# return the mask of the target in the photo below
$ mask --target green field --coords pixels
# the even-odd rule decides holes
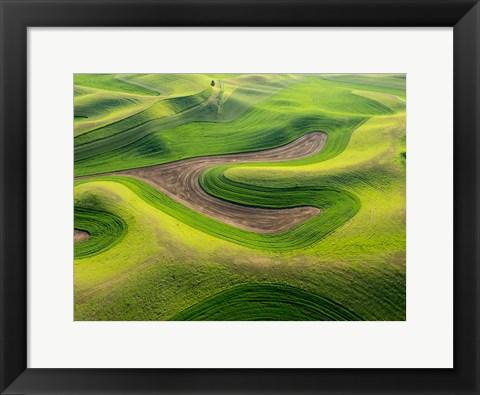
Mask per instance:
[[[75,320],[225,320],[406,320],[406,80],[403,74],[262,74],[76,74],[74,79],[75,229],[89,235],[87,239],[75,242]]]

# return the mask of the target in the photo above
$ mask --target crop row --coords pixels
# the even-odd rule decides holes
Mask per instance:
[[[328,187],[303,187],[283,189],[264,188],[260,190],[251,189],[245,200],[254,203],[262,207],[274,207],[315,206],[321,210],[322,214],[308,220],[285,232],[273,234],[259,234],[240,229],[205,216],[179,203],[163,194],[153,187],[140,180],[124,176],[102,176],[94,179],[121,183],[126,186],[149,204],[190,226],[219,238],[254,248],[276,251],[304,248],[322,239],[354,216],[360,208],[360,201],[355,195],[339,189]],[[78,181],[79,183],[88,182],[88,179]],[[212,194],[217,194],[212,186]]]
[[[74,254],[75,258],[85,258],[93,256],[112,248],[116,244],[121,241],[128,231],[128,226],[126,222],[118,216],[108,212],[96,209],[75,206],[74,211],[74,227],[76,229],[88,232],[90,236],[88,240],[75,244],[75,249]]]
[[[244,284],[227,289],[212,296],[184,310],[173,317],[172,321],[204,320],[227,321],[268,321],[272,320],[279,321],[293,320],[298,321],[359,321],[360,317],[339,304],[328,299],[295,287],[276,284]]]

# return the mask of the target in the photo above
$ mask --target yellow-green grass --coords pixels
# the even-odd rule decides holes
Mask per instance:
[[[229,182],[251,186],[267,186],[275,188],[316,185],[324,185],[343,189],[357,196],[360,201],[360,210],[350,221],[336,231],[334,235],[326,238],[319,243],[320,248],[335,257],[354,256],[363,250],[369,253],[381,253],[387,251],[391,254],[405,254],[405,219],[406,201],[405,169],[399,155],[405,151],[405,118],[401,115],[384,117],[373,118],[358,128],[352,135],[347,149],[332,159],[318,163],[304,164],[299,161],[294,165],[265,164],[260,167],[253,165],[231,166],[222,169],[225,182],[221,194],[228,193]],[[317,249],[313,249],[310,253],[315,254]]]
[[[162,96],[167,96],[171,98],[176,97],[190,96],[204,91],[206,86],[211,82],[211,78],[205,75],[199,74],[117,74],[116,78],[122,81],[153,91]]]
[[[362,90],[355,90],[351,93],[361,96],[369,98],[381,103],[389,108],[394,112],[405,112],[406,108],[406,101],[400,97],[392,94],[379,92],[375,92]]]
[[[75,229],[87,232],[89,236],[88,240],[75,244],[75,258],[85,258],[93,256],[103,252],[112,247],[122,239],[128,231],[128,227],[125,221],[119,217],[106,211],[99,210],[95,208],[86,208],[76,204],[74,216]]]
[[[365,253],[363,260],[333,259],[317,249],[316,254],[307,254],[301,251],[285,254],[256,251],[224,241],[192,228],[151,206],[127,188],[118,183],[95,181],[78,185],[75,189],[76,200],[80,204],[90,201],[92,194],[102,201],[101,205],[128,222],[129,232],[121,242],[105,252],[89,259],[75,259],[75,320],[144,320],[169,319],[180,312],[212,295],[239,284],[272,282],[298,287],[341,304],[363,319],[404,319],[405,268],[400,258],[387,259]]]
[[[292,83],[289,79],[283,78],[279,81],[268,81],[264,86],[251,86],[247,85],[234,89],[227,98],[223,98],[223,91],[227,84],[219,83],[212,88],[208,83],[205,90],[197,94],[163,101],[162,106],[167,102],[177,115],[165,118],[159,117],[156,111],[156,105],[147,110],[118,122],[79,136],[75,140],[76,175],[91,174],[125,168],[125,165],[139,167],[141,163],[134,163],[136,159],[143,160],[134,153],[132,160],[126,159],[125,155],[131,156],[132,151],[139,149],[143,152],[159,151],[162,137],[167,133],[177,135],[177,127],[183,124],[188,131],[200,121],[228,122],[237,118],[246,112],[250,107],[280,91]],[[194,140],[188,139],[186,143],[198,146],[199,140],[202,136]],[[218,129],[225,130],[223,126],[219,125]],[[91,166],[99,168],[92,171]],[[175,160],[166,156],[163,160],[167,159]],[[147,164],[152,164],[151,159]],[[161,149],[163,155],[166,153]]]
[[[261,112],[252,111],[250,116],[236,122],[234,126],[224,127],[222,123],[211,123],[205,122],[189,123],[183,126],[150,134],[132,143],[111,150],[96,156],[76,161],[75,166],[75,172],[77,176],[100,173],[164,163],[191,157],[220,154],[255,151],[276,147],[286,144],[311,131],[326,131],[330,137],[324,152],[332,154],[345,147],[351,132],[368,118],[361,117],[336,117],[310,112],[304,112],[302,117],[295,117],[289,118],[285,113],[261,111]],[[122,140],[120,135],[116,141]],[[149,128],[151,124],[144,127]]]
[[[92,89],[87,90],[83,90],[84,93],[80,95],[75,94],[74,135],[76,136],[89,131],[115,122],[139,112],[150,106],[159,99],[155,97],[127,94],[124,93]]]
[[[317,242],[328,235],[355,215],[360,207],[360,202],[356,196],[342,189],[333,187],[287,188],[266,188],[256,187],[249,189],[243,187],[244,197],[236,195],[231,183],[228,184],[227,199],[236,202],[240,199],[246,199],[240,203],[258,207],[273,208],[279,208],[305,206],[314,206],[322,209],[322,215],[316,216],[282,233],[260,234],[238,228],[202,215],[166,196],[153,187],[139,180],[128,177],[113,176],[96,178],[100,180],[117,182],[127,187],[147,203],[190,226],[221,239],[234,242],[251,248],[275,251],[287,251],[306,247]],[[217,186],[211,183],[207,190],[214,195],[218,194]],[[76,185],[88,182],[88,180],[81,180]]]
[[[271,286],[289,286],[340,306],[356,317],[367,320],[404,320],[406,315],[405,244],[405,81],[398,76],[319,76],[277,77],[286,84],[258,101],[254,85],[247,86],[248,77],[209,76],[207,82],[215,78],[216,95],[207,97],[204,106],[193,106],[198,112],[181,111],[173,116],[185,117],[180,124],[149,129],[144,137],[76,162],[76,174],[90,174],[166,162],[183,158],[212,154],[254,151],[281,145],[313,130],[322,130],[328,133],[327,145],[319,154],[309,158],[281,163],[247,164],[212,168],[203,175],[201,181],[205,189],[218,197],[243,204],[270,207],[288,207],[302,204],[327,205],[326,213],[337,213],[335,203],[351,200],[356,208],[352,214],[344,218],[336,214],[329,222],[340,222],[328,233],[328,223],[319,222],[316,229],[308,220],[304,226],[314,230],[314,241],[302,239],[308,231],[275,236],[263,245],[255,245],[262,238],[195,213],[140,181],[118,176],[96,177],[76,181],[75,194],[77,207],[103,211],[122,219],[129,227],[126,235],[108,248],[86,258],[75,259],[75,320],[157,320],[182,319],[229,319],[222,314],[209,318],[205,315],[220,297],[227,301],[222,311],[237,319],[262,319],[262,314],[269,311],[267,319],[301,319],[302,309],[290,309],[284,302],[262,311],[253,294],[252,309],[236,302],[238,289],[253,290]],[[233,105],[222,120],[222,113],[229,98],[247,103],[250,89],[252,105],[236,114]],[[267,92],[276,81],[257,79],[256,83]],[[336,194],[331,207],[328,203],[328,194]],[[80,96],[86,94],[86,88],[76,87]],[[266,298],[278,296],[273,289]],[[227,122],[229,112],[234,118]]]
[[[322,78],[334,81],[340,85],[356,89],[361,89],[372,90],[380,92],[389,93],[405,98],[406,94],[406,74],[328,74],[326,75],[322,75]]]
[[[283,79],[281,83],[269,81],[266,86],[238,88],[233,91],[221,107],[220,116],[214,103],[196,106],[173,117],[157,119],[153,111],[147,111],[92,133],[85,134],[75,139],[75,169],[76,175],[94,174],[167,162],[194,156],[238,152],[270,148],[283,144],[313,130],[322,130],[332,134],[346,125],[351,130],[361,122],[374,115],[394,114],[397,110],[370,98],[353,93],[351,89],[340,86],[333,82],[314,75],[296,79]],[[227,128],[224,124],[224,120],[229,120]],[[259,100],[257,92],[261,92]]]
[[[117,92],[128,93],[143,95],[158,95],[155,91],[133,84],[118,79],[116,74],[74,74],[74,85],[77,87],[87,87],[100,89]]]
[[[172,239],[172,246],[184,243],[201,246],[201,235],[205,241],[205,235],[201,232],[195,236],[195,231],[175,220],[167,214],[155,209],[128,188],[117,182],[93,179],[76,182],[75,191],[75,204],[85,212],[89,210],[101,210],[116,218],[121,218],[127,225],[128,231],[118,243],[107,249],[102,250],[87,259],[76,259],[75,276],[76,291],[91,287],[97,286],[112,278],[120,276],[135,266],[146,264],[151,258],[158,259],[158,253],[169,246],[158,241],[157,235],[167,233]],[[75,245],[76,255],[81,251],[83,242]],[[74,227],[83,228],[82,223],[77,224],[77,216]],[[211,243],[215,243],[215,238],[206,237]]]
[[[79,145],[91,140],[105,137],[105,132],[101,133],[98,129],[109,126],[125,118],[130,117],[152,105],[156,104],[148,114],[152,119],[162,118],[184,111],[189,98],[195,98],[204,91],[202,98],[209,97],[204,92],[211,92],[207,89],[212,79],[205,75],[195,74],[191,75],[185,74],[174,75],[170,74],[142,74],[88,75],[76,74],[75,79],[75,136],[94,130],[98,130],[86,138],[77,139],[75,144]],[[153,95],[144,95],[148,92]],[[179,99],[177,100],[164,100],[166,99]],[[135,122],[142,123],[136,119]]]
[[[93,156],[108,152],[117,148],[121,148],[163,127],[173,127],[194,120],[199,114],[208,113],[207,99],[210,97],[213,89],[210,86],[203,91],[194,95],[158,101],[144,111],[142,111],[132,116],[127,116],[119,121],[91,131],[75,138],[75,159],[77,162]],[[180,115],[168,117],[167,115],[176,115]]]
[[[89,259],[75,259],[75,320],[144,320],[169,319],[189,307],[234,285],[271,282],[295,286],[341,304],[353,313],[365,319],[404,319],[404,267],[399,259],[385,259],[369,256],[359,262],[346,257],[340,260],[332,258],[318,250],[316,254],[309,255],[304,252],[274,253],[257,251],[227,242],[190,227],[148,204],[125,186],[115,182],[92,181],[79,184],[75,189],[77,204],[88,205],[94,195],[102,207],[107,207],[112,214],[122,217],[128,224],[129,232],[121,241],[106,251]]]
[[[203,102],[210,97],[212,90],[211,86],[204,87],[200,92],[195,92],[181,96],[172,95],[167,98],[160,98],[153,96],[136,96],[123,94],[118,92],[112,92],[97,90],[95,96],[89,95],[86,98],[83,94],[75,100],[75,113],[79,121],[85,121],[86,115],[90,116],[94,116],[98,113],[105,112],[105,107],[109,108],[102,102],[107,101],[107,104],[115,100],[123,105],[113,103],[111,107],[115,107],[116,114],[115,118],[110,119],[111,122],[104,122],[98,127],[89,129],[90,133],[81,136],[75,135],[75,146],[80,146],[95,140],[101,140],[122,131],[129,130],[134,126],[142,125],[150,121],[159,119],[185,111]],[[126,104],[132,105],[132,102],[140,103],[144,106],[137,106],[136,111],[127,111]],[[139,111],[146,109],[149,111]]]

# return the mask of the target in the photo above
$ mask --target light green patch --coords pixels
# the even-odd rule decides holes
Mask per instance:
[[[351,92],[357,95],[366,97],[374,100],[385,105],[395,112],[404,112],[406,109],[406,101],[399,97],[391,94],[385,93],[376,92],[368,91],[356,90]]]
[[[116,74],[74,74],[74,84],[76,87],[93,88],[117,92],[145,95],[157,95],[156,92],[118,79]]]
[[[157,99],[154,97],[150,97],[102,91],[95,91],[91,93],[75,96],[74,107],[75,122],[74,123],[74,135],[77,136],[90,131],[113,123],[142,111],[152,105]]]

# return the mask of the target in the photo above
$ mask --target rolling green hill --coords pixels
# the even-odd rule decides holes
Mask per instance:
[[[75,228],[89,233],[88,240],[75,243],[75,320],[406,320],[406,231],[405,227],[406,159],[406,76],[395,74],[316,75],[262,74],[79,74],[74,77],[75,109],[74,132],[75,166]],[[197,180],[187,181],[186,173],[170,176],[179,182],[197,182],[201,193],[209,195],[208,206],[192,205],[194,183],[189,196],[162,189],[158,184],[177,164],[216,155],[258,153],[295,143],[299,138],[313,131],[326,132],[327,138],[320,150],[309,155],[282,157],[281,150],[275,160],[216,162],[200,172]],[[279,210],[310,206],[319,212],[282,232],[255,232],[222,217],[222,210],[233,210],[242,206],[245,223],[255,223],[257,210],[271,210],[272,219]],[[147,167],[140,177],[134,170]]]

